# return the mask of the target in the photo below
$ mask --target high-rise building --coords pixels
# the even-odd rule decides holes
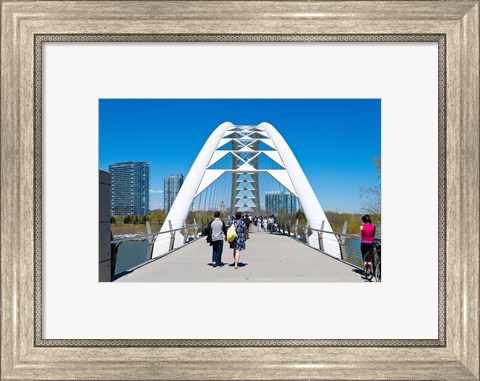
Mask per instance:
[[[178,193],[183,183],[184,179],[183,174],[173,174],[168,177],[164,178],[164,211],[169,212]]]
[[[282,212],[292,214],[296,212],[297,208],[297,198],[289,192],[283,192],[277,191],[275,192],[265,192],[265,208],[267,212],[272,213],[278,213]]]
[[[149,214],[149,164],[145,162],[124,162],[112,164],[108,167],[111,174],[111,213],[113,216],[134,215],[142,216]]]

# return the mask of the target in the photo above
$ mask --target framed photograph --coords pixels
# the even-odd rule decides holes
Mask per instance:
[[[107,250],[113,237],[114,253],[99,260],[99,271],[105,270],[102,280],[117,282],[278,282],[356,282],[381,281],[381,208],[380,185],[381,99],[205,99],[150,99],[101,99],[99,103],[99,167],[111,180],[102,186],[107,194],[100,198],[99,210],[105,210],[103,233]],[[251,78],[278,58],[271,57],[296,49],[300,61],[311,61],[314,52],[345,53],[353,47],[317,43],[314,49],[290,44],[279,46],[260,42],[255,46],[239,43],[235,45],[237,54],[251,55],[253,47],[258,60],[265,64],[249,68],[242,64],[243,70]],[[358,234],[363,228],[372,235],[363,246],[363,250],[376,249],[367,276],[362,277],[362,259]],[[147,56],[159,51],[173,61],[178,60],[178,46],[160,42],[145,48]],[[205,62],[213,62],[230,44],[202,45]],[[229,245],[224,241],[232,224],[240,226],[239,239]],[[437,60],[435,45],[430,43],[431,63]],[[185,42],[186,51],[194,51],[195,47]],[[242,71],[229,63],[229,72]],[[278,63],[275,71],[285,71]],[[229,84],[239,80],[239,72]],[[436,106],[432,104],[432,114],[436,114]],[[367,222],[363,227],[362,216]]]
[[[315,379],[345,379],[480,380],[479,268],[479,1],[337,2],[231,1],[121,1],[43,2],[2,0],[1,75],[1,379],[11,380]],[[360,239],[348,249],[349,232],[344,219],[363,217],[359,210],[371,210],[374,221],[381,229],[383,273],[370,282],[368,259],[355,264],[350,253],[360,251]],[[217,210],[236,225],[255,221],[240,260],[225,250],[223,260],[204,241],[205,233],[211,242],[214,228],[202,220]],[[381,162],[381,187],[366,189],[377,196],[373,210],[349,202],[359,186],[378,179]],[[119,263],[118,248],[142,244],[142,261]],[[137,184],[139,208],[127,209],[123,190]],[[367,245],[375,235],[365,214],[361,242]],[[128,183],[122,180],[130,172],[138,177]],[[260,237],[271,245],[260,250]],[[177,262],[190,249],[190,259]],[[281,255],[295,251],[295,260]],[[165,218],[161,228],[153,222]]]

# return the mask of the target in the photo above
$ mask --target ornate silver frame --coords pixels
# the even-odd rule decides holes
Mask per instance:
[[[407,379],[479,379],[479,173],[479,83],[478,79],[479,1],[344,2],[321,2],[241,1],[233,2],[103,1],[63,2],[2,1],[1,199],[2,211],[1,272],[2,302],[1,377],[7,379],[228,379],[232,378],[259,379],[357,379],[364,378]],[[439,340],[168,340],[43,340],[41,334],[41,134],[41,48],[44,41],[309,41],[438,41],[439,48]],[[376,368],[362,360],[366,345],[376,360]],[[233,356],[246,366],[228,363]],[[13,218],[21,223],[13,226],[10,222]],[[453,267],[450,256],[458,257]]]
[[[439,35],[261,35],[131,35],[127,36],[117,35],[36,35],[35,40],[35,184],[35,295],[35,346],[81,346],[138,347],[145,346],[174,347],[197,346],[204,347],[217,346],[221,347],[262,346],[272,347],[285,346],[371,346],[385,347],[430,346],[445,346],[445,228],[446,214],[445,161],[446,157],[445,84],[446,71],[445,64],[445,35]],[[438,261],[439,265],[438,272],[438,339],[426,340],[324,340],[317,339],[303,340],[126,340],[42,340],[42,192],[42,80],[42,48],[44,42],[126,42],[132,42],[287,42],[438,42],[438,136],[439,158],[438,168],[439,180],[439,198]]]

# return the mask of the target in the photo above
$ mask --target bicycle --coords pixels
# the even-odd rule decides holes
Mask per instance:
[[[377,282],[381,282],[381,242],[377,241],[378,242],[374,242],[374,249],[373,253],[375,260],[374,264],[375,266],[375,273],[374,275]]]
[[[373,278],[375,270],[374,267],[374,257],[372,253],[368,252],[365,256],[363,261],[364,269],[364,276],[369,282]]]
[[[375,278],[377,282],[381,282],[381,260],[379,260],[379,261],[376,265]]]
[[[370,282],[375,275],[376,282],[381,282],[381,242],[374,242],[372,251],[367,253],[364,258],[364,277]]]

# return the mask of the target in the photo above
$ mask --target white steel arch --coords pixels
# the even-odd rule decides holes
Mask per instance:
[[[332,232],[329,222],[308,180],[289,146],[277,130],[270,124],[265,122],[255,126],[236,126],[229,122],[225,122],[216,128],[205,143],[190,170],[166,218],[166,222],[162,227],[161,232],[168,231],[170,227],[170,222],[173,229],[182,228],[194,198],[226,172],[248,173],[267,172],[294,195],[298,197],[310,227],[316,229],[321,229],[323,224],[323,231]],[[250,159],[243,159],[238,168],[224,169],[208,169],[216,162],[230,153],[240,159],[239,152],[250,154]],[[280,165],[281,169],[269,170],[260,170],[252,166],[252,158],[261,154],[266,155]],[[324,250],[330,254],[340,258],[341,256],[339,243],[335,235],[326,233],[323,236]],[[170,239],[170,234],[161,234],[157,239],[153,250],[152,257],[156,257],[166,252],[167,243]],[[219,150],[234,139],[241,148],[237,150]],[[314,247],[319,247],[318,235],[315,231],[309,238],[309,244]],[[271,150],[252,149],[259,141]],[[175,248],[183,244],[183,237],[177,234]],[[230,137],[235,131],[239,134],[238,138]],[[262,138],[251,138],[259,134]]]

